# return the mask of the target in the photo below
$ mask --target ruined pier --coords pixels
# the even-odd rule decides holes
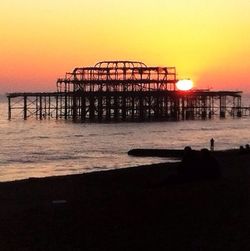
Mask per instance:
[[[98,63],[93,67],[74,68],[73,72],[66,73],[65,77],[57,79],[57,90],[54,92],[43,92],[11,93],[7,94],[8,102],[8,115],[9,119],[16,118],[21,116],[25,120],[32,117],[40,120],[47,119],[60,119],[71,120],[77,122],[110,122],[133,121],[161,121],[195,119],[209,119],[217,116],[223,118],[228,116],[241,117],[243,112],[241,104],[241,91],[221,91],[199,90],[180,91],[176,87],[177,79],[175,67],[147,67],[143,62],[125,61],[104,61]]]

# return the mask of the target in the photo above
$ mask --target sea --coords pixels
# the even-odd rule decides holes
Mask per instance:
[[[15,118],[9,121],[7,114],[8,109],[6,97],[0,96],[0,182],[11,181],[36,177],[41,177],[56,176],[122,168],[155,163],[177,161],[172,159],[152,157],[134,157],[127,154],[130,149],[137,148],[151,148],[182,149],[186,146],[190,146],[194,149],[209,148],[211,138],[215,139],[215,149],[220,150],[232,148],[239,148],[241,145],[250,144],[250,116],[239,118],[229,118],[223,119],[215,118],[211,120],[195,120],[172,122],[121,123],[73,123],[69,121],[51,119],[41,121],[30,118],[25,121],[20,118]],[[249,106],[250,102],[249,96],[244,96],[243,100],[245,106]]]

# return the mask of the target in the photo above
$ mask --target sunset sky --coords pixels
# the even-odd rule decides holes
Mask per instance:
[[[125,1],[114,0],[9,0],[0,2],[0,93],[19,91],[51,91],[55,90],[56,79],[77,66],[91,66],[101,60],[133,60],[142,61],[149,66],[176,66],[179,78],[191,78],[197,88],[206,88],[250,91],[250,0],[213,0],[209,1],[193,0],[129,0]]]

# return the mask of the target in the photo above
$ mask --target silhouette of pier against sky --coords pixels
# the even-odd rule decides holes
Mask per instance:
[[[129,61],[102,61],[91,67],[74,68],[73,72],[66,73],[65,77],[57,79],[57,90],[54,92],[41,92],[11,93],[7,94],[8,100],[8,119],[21,115],[25,119],[32,117],[40,120],[53,118],[71,120],[77,122],[100,122],[145,121],[165,121],[195,119],[210,119],[216,116],[223,118],[228,116],[239,117],[245,115],[249,115],[249,110],[241,106],[241,91],[223,91],[197,90],[193,89],[186,91],[181,91],[176,88],[176,84],[178,80],[175,67],[148,67],[143,62]]]

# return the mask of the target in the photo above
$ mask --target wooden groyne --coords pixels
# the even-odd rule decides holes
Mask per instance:
[[[185,153],[185,149],[154,149],[150,148],[144,149],[146,148],[138,148],[136,149],[132,149],[128,151],[128,155],[132,156],[141,157],[165,157],[169,158],[182,159]],[[212,151],[212,152],[214,156],[220,156],[218,157],[243,154],[250,154],[250,152],[249,148],[247,148],[241,147],[243,148],[233,149],[220,150]],[[196,153],[200,152],[200,150],[191,150]]]
[[[241,92],[229,91],[221,91],[199,90],[181,91],[176,89],[176,71],[174,67],[148,67],[144,64],[140,62],[124,61],[105,61],[97,64],[93,67],[75,68],[72,73],[67,73],[65,77],[58,79],[56,92],[43,92],[11,93],[7,94],[8,102],[8,118],[11,119],[20,116],[25,120],[32,117],[40,120],[53,118],[84,122],[156,121],[180,120],[191,119],[209,119],[215,116],[223,118],[228,116],[239,117],[246,114],[250,110],[244,109],[241,105]]]
[[[182,149],[143,149],[137,148],[139,149],[132,149],[128,151],[128,155],[134,156],[145,157],[167,157],[178,158],[182,158],[184,154],[184,150]]]

